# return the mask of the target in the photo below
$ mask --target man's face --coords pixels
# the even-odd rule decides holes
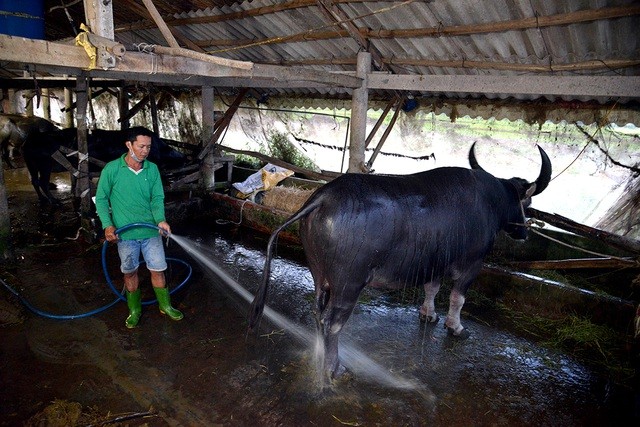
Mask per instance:
[[[147,136],[138,135],[135,141],[127,143],[128,147],[133,153],[135,159],[141,161],[145,160],[148,156],[150,151],[152,141],[151,137]]]

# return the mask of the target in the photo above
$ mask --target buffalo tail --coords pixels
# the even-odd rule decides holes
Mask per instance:
[[[250,308],[249,330],[254,331],[261,320],[267,295],[270,273],[271,262],[273,255],[273,247],[279,233],[288,226],[305,217],[320,205],[317,203],[312,202],[304,205],[298,212],[294,214],[272,233],[268,242],[266,258],[260,287],[257,291]]]

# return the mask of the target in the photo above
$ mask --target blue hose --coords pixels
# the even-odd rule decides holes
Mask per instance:
[[[113,292],[117,295],[119,300],[126,302],[126,297],[119,291],[115,287],[108,272],[106,261],[106,253],[108,245],[106,240],[103,245],[102,254],[102,261],[103,269],[106,280]],[[146,223],[131,223],[133,224],[126,225],[116,230],[115,233],[118,234],[131,228],[140,227],[145,227],[160,230],[160,228],[154,225]],[[188,267],[189,271],[187,276],[184,281],[171,291],[170,294],[172,294],[180,289],[189,279],[192,273],[192,269],[189,264],[182,260],[167,257],[167,261],[174,261],[179,262]],[[156,303],[158,299],[151,299],[153,300],[142,301],[142,305],[148,305]]]
[[[106,261],[106,255],[108,244],[106,240],[103,245],[102,254],[102,264],[105,277],[111,289],[117,296],[114,301],[100,308],[82,314],[64,315],[58,315],[45,312],[34,307],[15,290],[1,279],[0,280],[3,286],[16,296],[23,304],[28,309],[34,313],[41,316],[56,319],[69,320],[89,317],[106,310],[110,308],[120,301],[127,301],[123,294],[115,288],[108,272]],[[180,289],[190,278],[192,274],[192,267],[184,261],[179,259],[166,257],[167,261],[173,261],[181,263],[188,268],[188,274],[181,284],[169,292],[172,294]],[[141,227],[154,228],[160,230],[157,226],[146,223],[134,223],[122,227],[116,230],[116,234],[134,227]],[[143,305],[149,305],[158,301],[154,299],[147,301],[143,301]]]

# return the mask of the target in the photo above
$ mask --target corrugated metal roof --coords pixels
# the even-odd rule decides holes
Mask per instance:
[[[639,2],[630,0],[507,0],[485,1],[472,0],[356,1],[296,0],[291,1],[259,0],[245,2],[190,0],[153,0],[155,5],[167,23],[207,52],[224,58],[270,64],[300,65],[317,70],[354,72],[357,53],[364,48],[339,25],[347,20],[355,25],[372,52],[379,53],[385,65],[397,73],[423,75],[511,76],[516,75],[619,75],[636,76],[640,74],[640,39],[636,30],[640,27]],[[117,40],[128,46],[137,43],[168,45],[154,23],[140,18],[145,13],[142,5],[131,0],[114,0],[113,5]],[[277,88],[262,91],[271,96],[349,98],[350,90],[338,88]],[[535,95],[516,93],[422,93],[412,93],[417,97],[442,97],[448,100],[478,98],[529,101],[540,99]],[[49,38],[71,36],[68,25],[56,10],[47,13],[47,34]],[[617,100],[593,96],[564,96],[565,100],[609,102]],[[321,11],[321,1],[330,9],[339,10],[338,24]],[[625,8],[622,14],[583,17],[615,8]],[[395,92],[379,90],[371,94],[372,98],[387,98]],[[83,10],[81,1],[68,9],[77,15]],[[619,68],[617,61],[636,61],[635,65]],[[567,22],[562,21],[563,14],[581,12]],[[59,1],[45,0],[49,10]]]

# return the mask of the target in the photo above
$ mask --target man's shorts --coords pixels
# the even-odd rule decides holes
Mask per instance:
[[[152,271],[163,271],[167,269],[167,265],[165,255],[163,244],[161,236],[157,236],[152,238],[133,240],[119,240],[117,244],[119,256],[121,261],[120,269],[123,274],[127,274],[132,273],[137,270],[140,264],[140,256],[141,252],[148,269]]]

